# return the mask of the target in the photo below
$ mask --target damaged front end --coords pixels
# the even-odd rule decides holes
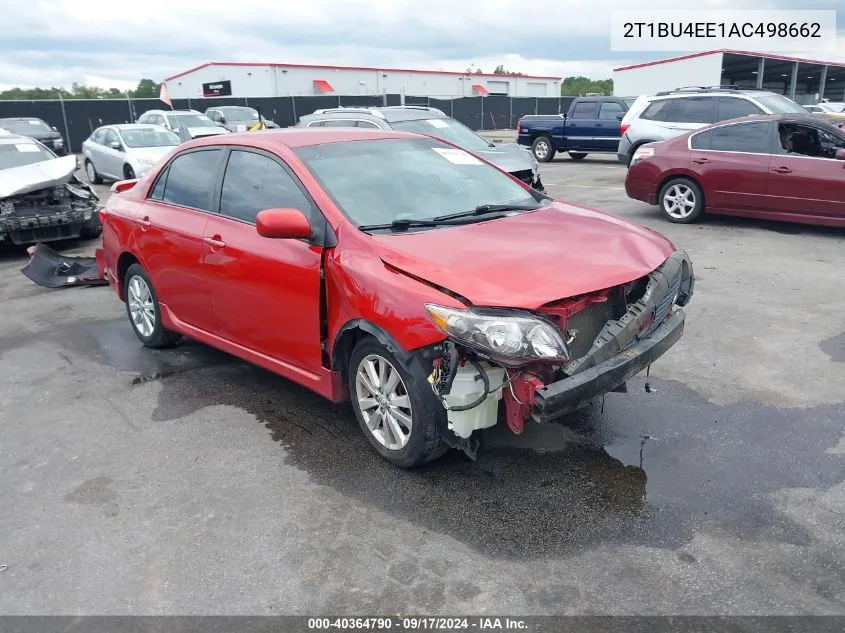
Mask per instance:
[[[67,156],[51,160],[7,169],[0,171],[0,243],[7,241],[17,245],[84,237],[95,237],[100,234],[101,227],[99,215],[100,201],[94,190],[74,175],[76,164],[76,156]]]
[[[626,391],[626,381],[647,367],[674,345],[683,333],[685,313],[680,308],[688,304],[693,294],[695,280],[691,261],[684,251],[676,251],[651,273],[628,283],[580,296],[551,302],[534,311],[474,308],[459,310],[430,305],[426,306],[433,323],[448,336],[434,359],[429,383],[447,411],[448,428],[454,436],[450,444],[474,456],[478,442],[471,437],[474,431],[496,425],[502,408],[505,422],[515,434],[522,433],[526,421],[550,422],[580,408],[610,391]]]

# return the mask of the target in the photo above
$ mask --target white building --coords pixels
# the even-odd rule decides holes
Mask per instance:
[[[344,96],[398,94],[444,98],[498,94],[523,97],[560,97],[560,77],[485,74],[407,69],[259,63],[226,63],[210,62],[164,79],[171,98],[196,98],[204,96],[265,97],[288,96],[339,95]]]
[[[845,64],[744,51],[716,50],[613,69],[614,94],[618,96],[635,96],[673,89],[684,86],[706,86],[735,85],[741,88],[761,88],[782,94],[802,104],[816,103],[825,97],[832,101],[845,101]]]

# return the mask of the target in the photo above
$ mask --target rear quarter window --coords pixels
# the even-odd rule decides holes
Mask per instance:
[[[644,109],[639,118],[652,121],[669,121],[676,100],[670,99],[661,99],[663,100],[654,101]]]
[[[710,124],[717,121],[717,99],[710,97],[687,97],[678,100],[673,109],[671,121],[681,123]]]

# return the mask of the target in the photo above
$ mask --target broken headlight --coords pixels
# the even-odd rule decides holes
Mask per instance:
[[[558,330],[551,324],[537,317],[522,313],[508,314],[506,310],[488,314],[470,310],[460,310],[432,304],[426,304],[425,308],[436,327],[453,340],[499,359],[517,361],[564,361],[569,360],[568,349]]]

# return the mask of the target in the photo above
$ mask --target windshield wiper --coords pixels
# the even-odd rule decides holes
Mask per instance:
[[[408,228],[421,227],[452,226],[469,224],[475,221],[466,214],[457,214],[450,216],[445,216],[428,219],[398,218],[389,223],[368,225],[361,225],[356,228],[363,231],[378,230],[385,230],[389,229],[395,231],[407,230]],[[471,215],[480,215],[473,212]]]
[[[483,215],[494,213],[500,213],[510,211],[523,211],[534,210],[540,207],[536,205],[516,204],[489,204],[487,205],[481,205],[476,207],[470,211],[449,214],[432,218],[433,221],[439,221]]]

